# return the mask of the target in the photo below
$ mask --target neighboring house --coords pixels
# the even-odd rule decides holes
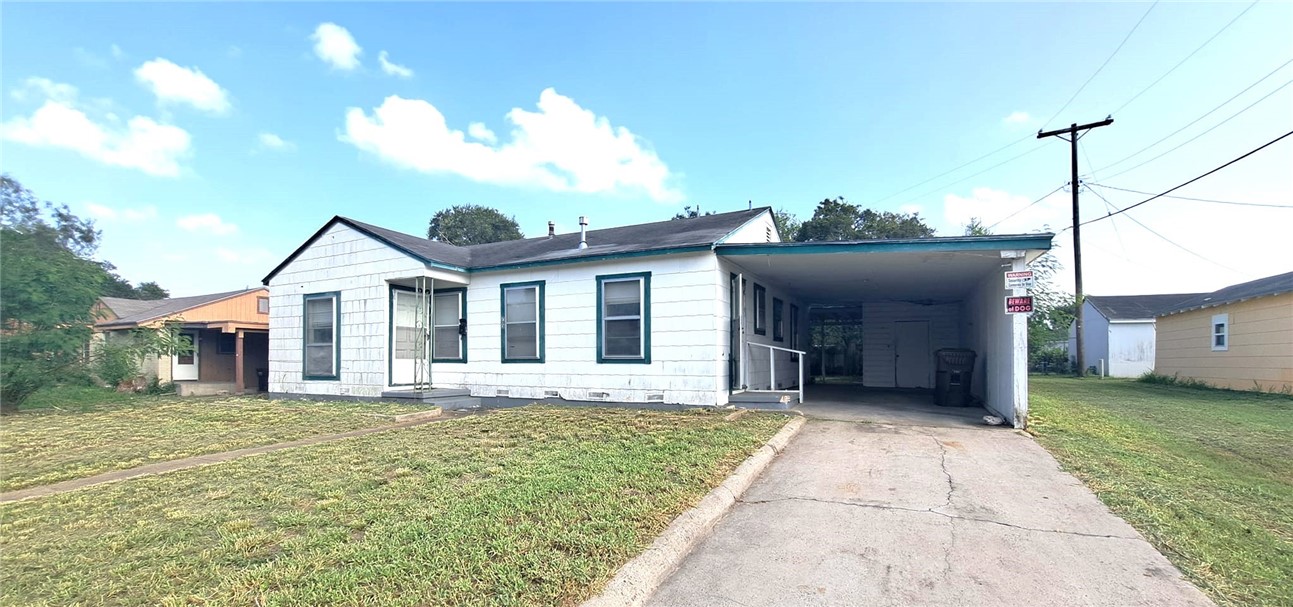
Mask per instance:
[[[1160,375],[1194,379],[1222,388],[1293,392],[1293,271],[1228,287],[1183,301],[1162,312],[1157,319],[1157,351],[1155,372]]]
[[[1085,359],[1088,366],[1103,370],[1106,375],[1114,377],[1138,377],[1155,368],[1155,316],[1174,305],[1200,294],[1127,295],[1126,296],[1086,296],[1084,307],[1084,345],[1086,353]],[[1072,360],[1076,355],[1076,321],[1070,327],[1067,348]]]
[[[474,397],[716,406],[742,399],[756,391],[798,391],[806,372],[810,308],[851,304],[866,318],[862,343],[865,383],[872,387],[933,388],[935,349],[969,346],[979,352],[975,390],[987,406],[1022,428],[1027,410],[1026,317],[1005,314],[1003,268],[1020,268],[1050,248],[1052,234],[824,243],[782,243],[768,207],[685,219],[588,231],[555,235],[524,240],[460,247],[335,216],[263,279],[271,292],[269,390],[276,394],[372,398],[406,396],[417,387]]]
[[[148,379],[156,378],[162,382],[174,382],[180,396],[257,391],[258,370],[262,375],[268,367],[269,293],[264,287],[222,293],[155,300],[137,300],[102,296],[92,309],[97,321],[94,327],[96,341],[127,335],[133,328],[156,327],[164,323],[176,323],[181,332],[190,338],[195,346],[193,353],[169,356],[148,356],[142,364],[141,374]]]

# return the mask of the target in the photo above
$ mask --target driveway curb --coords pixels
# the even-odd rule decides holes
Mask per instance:
[[[582,603],[581,607],[641,606],[686,556],[697,542],[708,534],[718,520],[723,516],[806,423],[806,418],[800,416],[792,419],[777,433],[735,469],[733,473],[717,487],[709,492],[697,505],[679,515],[644,552],[622,566],[600,594]]]

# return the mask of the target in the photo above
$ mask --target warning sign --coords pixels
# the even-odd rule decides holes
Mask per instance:
[[[1023,271],[1011,271],[1005,272],[1005,281],[1007,289],[1031,289],[1035,287],[1035,278],[1032,270],[1025,270]]]
[[[1031,313],[1033,310],[1033,296],[1009,296],[1005,298],[1005,312],[1009,314]]]

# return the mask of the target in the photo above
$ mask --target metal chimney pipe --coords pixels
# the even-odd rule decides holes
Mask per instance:
[[[577,249],[584,249],[588,248],[586,237],[586,230],[588,223],[587,216],[579,216],[580,234],[580,242]]]
[[[550,239],[554,238],[555,234],[555,223],[552,221],[548,221],[548,238]]]

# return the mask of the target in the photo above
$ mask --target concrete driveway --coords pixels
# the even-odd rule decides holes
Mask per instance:
[[[1009,429],[940,424],[933,426],[876,424],[813,419],[646,604],[653,605],[1021,605],[1152,605],[1177,606],[1213,604],[1130,526],[1107,510],[1096,497],[1028,436]]]

